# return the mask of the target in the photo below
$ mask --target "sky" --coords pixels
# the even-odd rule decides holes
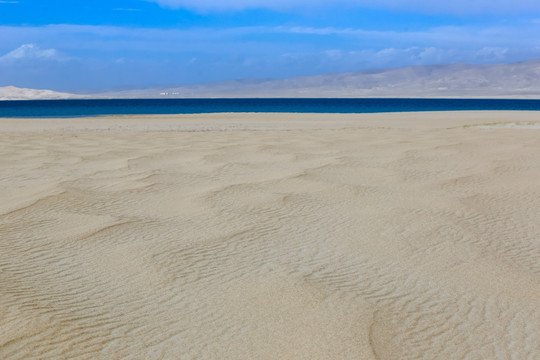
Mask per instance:
[[[517,62],[540,57],[540,0],[340,0],[329,1],[317,0],[0,0],[0,85],[67,91],[96,90],[178,85],[246,78],[278,78],[358,71],[367,69],[464,62],[479,64]]]

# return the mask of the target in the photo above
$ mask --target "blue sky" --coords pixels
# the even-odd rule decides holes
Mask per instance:
[[[77,90],[175,85],[243,78],[279,78],[326,73],[355,71],[363,69],[460,62],[479,63],[515,62],[540,57],[540,0],[444,0],[336,0],[332,1],[312,0],[6,0],[0,0],[0,87],[9,85],[69,91]]]

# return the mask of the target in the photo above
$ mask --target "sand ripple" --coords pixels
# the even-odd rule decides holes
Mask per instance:
[[[341,130],[197,132],[35,132],[0,134],[2,198],[0,209],[0,359],[512,359],[540,359],[540,183],[540,144],[537,133],[510,129],[480,130],[471,128],[439,129],[388,129],[367,128]]]

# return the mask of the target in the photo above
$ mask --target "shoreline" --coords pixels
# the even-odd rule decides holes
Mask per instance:
[[[427,129],[452,128],[513,123],[540,124],[540,111],[509,111],[489,110],[487,111],[436,111],[373,113],[349,113],[345,114],[325,113],[225,113],[162,115],[117,115],[90,117],[56,118],[0,118],[0,132],[55,131],[238,131],[261,130],[304,130],[358,128],[394,128]]]

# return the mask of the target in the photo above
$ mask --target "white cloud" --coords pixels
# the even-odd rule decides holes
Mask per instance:
[[[336,66],[341,66],[333,72],[342,72],[355,71],[363,69],[374,69],[421,65],[448,64],[461,62],[478,64],[507,62],[514,55],[512,49],[502,48],[490,48],[486,47],[477,49],[472,49],[465,51],[458,51],[454,49],[443,48],[439,48],[435,46],[421,47],[414,46],[405,48],[391,47],[378,50],[372,49],[363,49],[347,52],[333,49],[322,51],[319,56],[313,56],[313,54],[305,54],[305,58],[316,58],[329,67]],[[289,59],[298,59],[301,61],[307,61],[296,54],[296,56],[289,55]]]
[[[306,9],[335,7],[340,6],[378,8],[426,13],[448,13],[459,14],[482,13],[496,13],[540,11],[540,1],[536,0],[456,0],[452,1],[444,0],[410,0],[406,1],[394,0],[335,0],[331,1],[323,0],[147,0],[157,3],[161,6],[171,8],[183,8],[201,11],[226,11],[258,8],[275,9]]]
[[[540,57],[540,25],[528,23],[516,27],[490,26],[464,26],[442,27],[411,31],[383,31],[360,28],[267,26],[220,28],[207,27],[197,28],[153,28],[77,25],[21,26],[0,26],[0,83],[23,83],[30,87],[66,89],[99,88],[129,85],[144,86],[175,83],[181,84],[241,78],[268,78],[354,71],[372,68],[463,62],[481,63],[518,61]]]
[[[128,84],[140,86],[174,83],[194,83],[239,78],[267,78],[354,71],[372,68],[387,68],[404,66],[462,62],[477,63],[510,62],[540,57],[540,25],[529,23],[516,27],[490,26],[466,26],[440,27],[411,31],[386,31],[357,28],[265,26],[250,27],[169,29],[79,25],[51,25],[39,27],[18,27],[0,26],[0,67],[11,71],[0,71],[0,83],[11,83],[24,77],[35,87],[59,86],[58,80],[74,88],[107,87]],[[289,41],[273,41],[277,38]]]
[[[0,57],[0,61],[15,61],[25,59],[53,59],[58,57],[58,52],[54,49],[40,49],[37,45],[33,44],[24,44],[17,48]]]

